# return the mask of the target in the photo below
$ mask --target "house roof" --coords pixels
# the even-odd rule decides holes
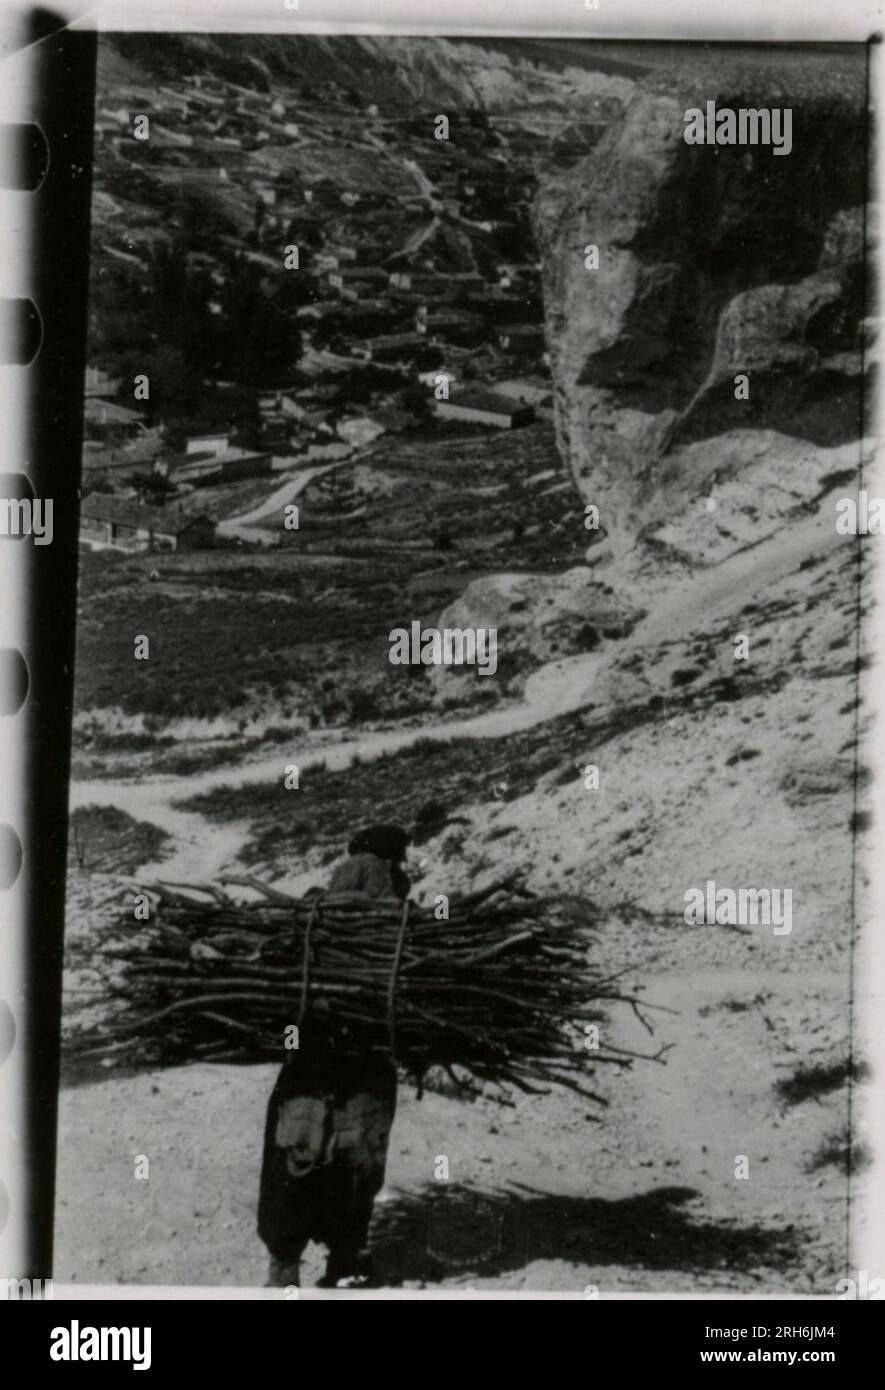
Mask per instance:
[[[439,272],[430,269],[409,267],[406,263],[390,273],[390,282],[392,286],[411,287],[416,281],[428,284],[437,284],[444,283],[446,276]],[[411,252],[405,248],[396,254],[401,258],[409,256]]]
[[[105,395],[114,395],[119,387],[119,381],[112,378],[100,368],[92,366],[87,366],[85,376],[85,393],[87,397],[99,397]]]
[[[192,466],[196,468],[201,465],[220,465],[243,460],[266,458],[271,451],[263,449],[248,449],[237,446],[231,446],[224,450],[216,452],[211,450],[194,450],[169,454],[164,456],[164,461],[168,467],[180,471]]]
[[[302,306],[297,309],[295,317],[299,319],[312,317],[319,318],[332,313],[338,313],[341,309],[341,305],[338,299],[318,301]]]
[[[150,506],[131,498],[124,498],[113,494],[91,493],[81,500],[81,516],[96,520],[137,527],[157,533],[177,535],[186,530],[197,521],[211,521],[203,514],[188,513]]]
[[[422,346],[426,345],[426,339],[424,335],[417,332],[404,332],[399,334],[380,335],[365,339],[363,346],[373,349],[385,348]]]
[[[539,324],[517,324],[509,325],[503,324],[499,326],[499,333],[504,336],[515,337],[528,337],[543,336],[543,327]]]
[[[141,423],[143,417],[139,412],[117,405],[113,402],[87,397],[84,407],[85,420],[92,423],[121,424],[132,424]]]
[[[344,266],[330,268],[329,274],[331,278],[339,278],[345,280],[358,282],[363,280],[368,281],[382,281],[387,282],[389,273],[379,267],[367,266]]]
[[[437,407],[452,406],[476,410],[499,415],[513,416],[526,408],[519,402],[492,391],[472,388],[458,391],[447,401],[436,402]]]
[[[553,392],[553,387],[551,382],[540,377],[521,377],[495,383],[495,392],[519,400],[524,400],[534,405],[550,400]]]
[[[484,287],[486,288],[469,293],[467,297],[468,303],[478,305],[493,305],[501,307],[519,305],[525,303],[525,296],[517,293],[509,293],[497,287]]]
[[[455,309],[443,309],[441,310],[430,310],[426,316],[427,327],[439,327],[450,326],[478,328],[482,325],[482,320],[479,315]]]
[[[379,240],[354,241],[350,242],[345,240],[331,244],[330,254],[337,255],[355,256],[359,254],[367,255],[377,252],[383,254],[387,249],[385,243]]]

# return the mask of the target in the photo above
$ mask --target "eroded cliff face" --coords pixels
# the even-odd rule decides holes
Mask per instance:
[[[628,552],[645,526],[685,500],[678,459],[684,447],[734,431],[773,430],[829,449],[862,436],[863,369],[862,326],[872,277],[865,275],[864,250],[872,231],[862,212],[866,191],[864,72],[862,62],[816,62],[784,71],[719,72],[715,80],[656,76],[645,81],[601,144],[579,164],[542,187],[533,212],[542,259],[548,339],[554,383],[558,444],[584,498],[597,504],[616,555]],[[777,156],[770,146],[688,145],[683,114],[710,101],[718,108],[791,108],[792,150]],[[749,399],[735,399],[735,376],[749,376]],[[585,247],[597,246],[599,269],[585,267]]]

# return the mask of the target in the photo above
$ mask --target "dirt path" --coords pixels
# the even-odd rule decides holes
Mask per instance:
[[[248,762],[211,769],[189,776],[161,779],[140,778],[137,782],[101,779],[70,783],[70,810],[90,805],[112,805],[173,832],[179,843],[172,862],[164,860],[164,873],[209,875],[230,864],[248,832],[247,824],[212,826],[199,815],[180,810],[175,804],[223,786],[251,784],[279,779],[287,762],[295,761],[302,770],[321,761],[332,770],[345,769],[357,750],[363,762],[408,747],[420,739],[497,738],[528,729],[559,715],[584,707],[593,697],[593,683],[613,657],[607,649],[548,663],[527,680],[523,701],[474,716],[442,720],[410,728],[371,731],[332,742],[301,734],[297,746],[278,746],[273,753]],[[840,542],[831,523],[831,511],[823,502],[817,515],[732,556],[718,566],[665,590],[630,637],[615,647],[618,655],[692,632],[731,611],[792,569],[808,554],[818,554]],[[286,490],[300,480],[289,480]]]
[[[301,735],[297,753],[300,768],[321,761],[334,770],[346,767],[357,750],[364,761],[409,746],[419,739],[492,738],[523,730],[583,704],[585,688],[595,668],[602,664],[602,655],[588,654],[552,664],[527,682],[525,701],[464,719],[448,719],[409,728],[366,732],[331,743],[315,740],[311,750],[310,735]],[[147,809],[232,784],[241,785],[270,780],[278,776],[286,759],[295,755],[294,747],[280,748],[273,755],[237,765],[211,769],[194,775],[161,780],[141,779],[136,783],[100,780],[72,783],[71,807],[90,804],[115,804],[122,791],[147,814]]]
[[[773,1087],[790,1062],[783,1045],[804,1014],[837,1021],[842,1002],[831,974],[794,977],[774,1032],[763,1007],[753,1006],[761,984],[751,958],[733,960],[734,943],[688,935],[675,942],[654,982],[655,998],[675,1011],[661,1015],[654,1044],[671,1043],[666,1066],[646,1063],[593,1079],[610,1103],[606,1111],[564,1092],[519,1098],[514,1109],[483,1099],[472,1104],[402,1085],[385,1186],[377,1204],[374,1243],[383,1281],[390,1287],[446,1286],[580,1292],[592,1285],[604,1291],[832,1292],[841,1270],[846,1185],[836,1171],[807,1175],[808,1162],[823,1134],[839,1124],[844,1097],[834,1096],[786,1109],[778,1101]],[[263,1117],[276,1068],[194,1065],[106,1080],[61,1092],[55,1279],[64,1282],[261,1286],[266,1276],[265,1253],[254,1229]],[[623,1009],[610,1026],[620,1045],[648,1050],[649,1040],[630,1012]],[[324,1269],[320,1250],[309,1247],[303,1269],[304,1285],[314,1285]],[[449,1182],[433,1177],[439,1155],[449,1158]],[[149,1159],[148,1180],[134,1178],[138,1155]],[[748,1156],[748,1178],[736,1178],[736,1158]]]
[[[250,827],[247,821],[215,825],[197,813],[182,811],[177,803],[222,786],[252,784],[280,779],[287,764],[296,761],[301,771],[320,762],[333,771],[346,768],[357,751],[363,761],[410,746],[421,738],[492,738],[529,728],[561,711],[552,709],[544,687],[539,687],[536,700],[465,720],[450,720],[408,729],[371,732],[334,743],[316,743],[312,749],[309,735],[300,736],[297,748],[278,746],[275,753],[252,762],[216,768],[189,776],[163,779],[71,781],[68,809],[90,806],[112,806],[125,811],[135,819],[156,824],[173,835],[176,847],[172,855],[162,860],[163,878],[176,876],[205,878],[231,867],[240,847],[248,837]],[[569,664],[568,679],[561,687],[570,700],[574,693],[579,706],[591,676],[592,666],[600,657],[577,658],[579,669]]]
[[[519,1098],[514,1109],[429,1092],[421,1101],[404,1085],[394,1128],[387,1185],[378,1203],[375,1244],[384,1282],[390,1287],[463,1286],[541,1291],[776,1292],[831,1294],[846,1270],[846,1180],[837,1163],[823,1159],[846,1124],[846,1090],[831,1087],[788,1105],[777,1084],[817,1065],[824,1073],[843,1052],[849,980],[843,939],[835,936],[778,958],[777,969],[756,937],[665,924],[628,931],[613,919],[601,924],[594,950],[607,971],[627,970],[657,1007],[653,1040],[628,1009],[613,1010],[604,1027],[610,1044],[649,1053],[666,1046],[666,1065],[642,1061],[626,1073],[604,1066],[594,1084],[610,1105],[603,1112],[565,1092]],[[56,1279],[61,1283],[178,1283],[256,1287],[265,1279],[265,1255],[254,1228],[263,1118],[275,1068],[190,1066],[67,1087],[61,1093]],[[630,638],[603,651],[550,664],[531,677],[522,703],[475,716],[299,748],[298,759],[344,767],[355,750],[367,758],[427,736],[491,738],[584,705],[614,655],[684,635],[726,615],[838,540],[818,515],[661,594]],[[188,778],[76,784],[72,804],[113,804],[171,831],[176,850],[160,871],[165,878],[204,878],[233,863],[249,826],[209,824],[174,804],[183,797],[224,784],[276,777],[295,750]],[[309,1249],[303,1273],[309,1287],[323,1272],[320,1251]],[[434,1176],[438,1156],[449,1158],[450,1181],[442,1184]],[[149,1181],[134,1177],[137,1157],[149,1158]],[[678,836],[667,845],[675,863],[681,852]]]
[[[663,636],[670,640],[685,636],[708,623],[715,623],[723,616],[738,613],[742,605],[793,571],[803,559],[810,555],[821,557],[845,543],[845,538],[838,535],[834,528],[832,498],[826,497],[814,515],[785,527],[759,544],[743,548],[719,564],[680,584],[670,584],[661,598],[630,636],[630,645],[639,647],[658,642]]]
[[[282,511],[285,505],[293,501],[315,477],[321,475],[340,465],[336,462],[301,469],[267,497],[260,505],[247,512],[221,520],[217,528],[219,533],[228,536],[239,534],[250,540],[255,539],[245,528],[262,521]]]

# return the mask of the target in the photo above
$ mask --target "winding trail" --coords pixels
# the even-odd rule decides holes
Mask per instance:
[[[178,847],[173,858],[163,860],[164,877],[174,873],[208,876],[231,863],[248,831],[248,823],[215,826],[199,814],[181,809],[181,802],[223,786],[242,786],[281,779],[286,765],[296,760],[300,771],[321,762],[331,770],[344,770],[357,752],[363,762],[408,747],[421,739],[494,738],[524,730],[583,705],[595,669],[608,657],[598,652],[565,659],[543,668],[527,681],[525,701],[464,719],[450,719],[403,729],[378,730],[328,742],[304,733],[290,746],[275,744],[273,753],[252,761],[209,769],[191,776],[127,781],[119,778],[71,782],[69,809],[90,806],[113,806],[142,821],[154,823],[172,835]]]
[[[313,479],[339,466],[339,460],[328,464],[312,466],[301,469],[270,494],[261,504],[249,511],[220,521],[217,527],[219,533],[227,536],[242,534],[247,538],[254,541],[255,536],[243,529],[281,512],[284,506],[294,500]]]
[[[299,734],[291,746],[276,744],[272,752],[251,761],[209,769],[186,777],[72,781],[69,807],[114,806],[170,832],[177,845],[172,857],[163,860],[163,877],[208,877],[233,863],[250,830],[248,822],[214,825],[199,814],[181,809],[184,801],[224,786],[242,786],[281,779],[287,763],[296,762],[301,770],[321,762],[334,771],[346,768],[356,752],[364,762],[407,747],[422,739],[498,738],[525,730],[585,706],[593,700],[594,682],[615,658],[632,648],[650,647],[716,623],[728,613],[737,613],[742,603],[792,572],[805,557],[844,543],[832,527],[832,503],[823,501],[817,514],[774,533],[760,544],[742,549],[715,566],[663,588],[631,636],[603,650],[562,659],[543,666],[527,680],[523,701],[480,714],[406,728],[363,732],[332,741],[325,735]]]

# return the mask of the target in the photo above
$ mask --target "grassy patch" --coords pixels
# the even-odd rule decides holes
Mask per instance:
[[[285,790],[282,771],[278,782],[218,788],[179,804],[214,821],[249,819],[254,831],[242,854],[251,863],[294,855],[322,864],[341,853],[343,843],[354,827],[370,820],[395,821],[408,825],[426,819],[431,802],[435,817],[444,823],[447,812],[454,815],[465,800],[491,795],[491,786],[505,775],[508,761],[505,747],[500,745],[490,757],[486,747],[481,767],[477,766],[475,743],[465,739],[449,742],[420,739],[411,747],[362,763],[357,755],[348,769],[330,770],[321,764],[303,770],[298,791]]]
[[[807,1167],[809,1173],[817,1172],[831,1166],[843,1175],[857,1174],[868,1168],[872,1158],[867,1148],[853,1139],[849,1128],[846,1124],[840,1130],[825,1138],[815,1151]]]
[[[851,1080],[857,1081],[865,1079],[870,1072],[865,1063],[857,1063],[846,1057],[827,1064],[800,1065],[790,1076],[780,1079],[776,1084],[775,1089],[779,1097],[785,1104],[792,1106],[810,1099],[816,1100],[841,1089]]]
[[[467,805],[492,801],[511,802],[532,790],[541,777],[560,767],[563,784],[573,774],[577,778],[580,759],[576,752],[583,746],[599,748],[610,739],[664,716],[650,703],[621,708],[606,721],[585,711],[564,715],[527,730],[484,740],[419,738],[413,745],[363,762],[357,750],[348,769],[331,770],[321,765],[303,769],[299,790],[285,790],[282,765],[278,782],[224,786],[177,803],[180,807],[221,823],[246,819],[252,822],[253,834],[242,853],[247,863],[276,862],[290,855],[303,856],[306,863],[324,863],[339,852],[352,827],[369,820],[396,821],[407,826],[431,822],[441,829],[447,816],[457,816]]]
[[[417,619],[430,624],[476,575],[490,570],[557,571],[581,561],[586,541],[581,506],[557,458],[551,429],[540,426],[496,438],[386,440],[359,460],[360,499],[366,509],[358,531],[321,517],[327,477],[303,495],[301,530],[292,542],[266,552],[221,549],[191,554],[131,556],[81,551],[75,706],[78,712],[111,708],[168,719],[248,718],[269,708],[278,709],[280,721],[298,718],[316,728],[414,716],[433,708],[433,691],[424,671],[392,670],[387,659],[389,630]],[[553,493],[533,480],[554,468],[566,490]],[[149,660],[135,660],[135,637],[150,638]],[[396,485],[372,491],[373,468]],[[574,504],[575,526],[562,524],[570,495]]]
[[[163,858],[171,846],[171,837],[157,826],[137,820],[115,807],[86,806],[75,810],[70,818],[69,837],[69,861],[83,871],[133,873],[142,865]]]

